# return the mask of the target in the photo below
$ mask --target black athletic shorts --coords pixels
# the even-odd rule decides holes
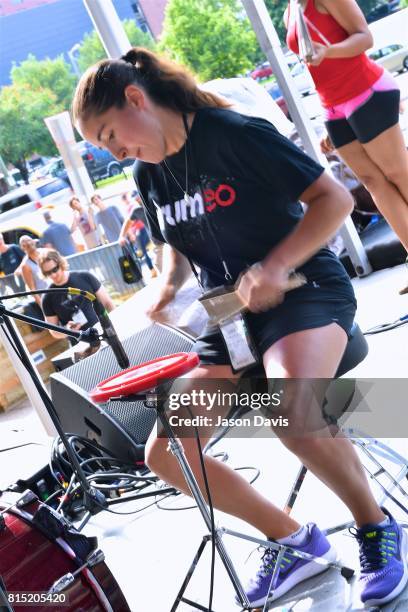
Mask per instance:
[[[313,283],[309,283],[286,294],[283,302],[277,306],[265,312],[259,313],[246,313],[246,320],[253,339],[261,357],[275,342],[292,333],[325,326],[335,322],[343,328],[349,337],[354,320],[357,304],[350,284],[350,292],[344,291],[340,292],[331,286],[320,286]],[[192,351],[197,352],[203,365],[229,365],[230,361],[221,335],[217,326],[208,326],[195,342]]]
[[[400,93],[399,88],[387,91],[373,91],[369,99],[360,106],[350,115],[346,118],[338,118],[325,121],[325,125],[329,136],[335,148],[344,146],[356,140],[364,144],[369,142],[391,127],[398,124],[399,120],[399,115]]]

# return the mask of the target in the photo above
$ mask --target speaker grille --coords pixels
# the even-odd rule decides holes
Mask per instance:
[[[123,342],[124,349],[128,355],[131,367],[159,357],[174,353],[191,351],[193,343],[192,338],[178,331],[158,324],[154,324],[130,337]],[[99,382],[121,371],[110,347],[105,347],[86,359],[54,375],[60,381],[66,379],[74,383],[87,392],[91,391]],[[113,418],[124,429],[137,444],[144,444],[152,431],[156,418],[156,414],[154,410],[146,408],[142,402],[115,402],[103,404],[103,410]],[[71,408],[75,410],[75,398]],[[60,413],[60,419],[64,421],[64,415]],[[53,397],[56,403],[59,398]]]

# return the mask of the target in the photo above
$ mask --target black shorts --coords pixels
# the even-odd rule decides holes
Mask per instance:
[[[261,357],[275,342],[292,333],[325,326],[335,322],[343,328],[349,337],[354,320],[356,309],[356,302],[351,286],[349,293],[336,291],[336,288],[316,286],[312,282],[288,293],[283,302],[274,308],[262,313],[246,313],[246,319],[250,332]],[[192,351],[197,352],[202,365],[229,365],[230,361],[221,335],[217,326],[208,326],[194,344]]]
[[[399,88],[387,91],[374,91],[368,100],[358,107],[351,115],[346,118],[339,118],[325,121],[325,125],[329,136],[335,148],[344,146],[356,140],[364,144],[369,142],[391,127],[398,124],[399,120],[399,115],[400,93]]]

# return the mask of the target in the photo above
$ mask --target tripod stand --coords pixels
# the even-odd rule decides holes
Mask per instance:
[[[175,494],[176,490],[171,487],[160,488],[159,492],[155,491],[124,496],[115,499],[107,500],[105,496],[98,488],[91,486],[62,426],[51,399],[44,387],[38,373],[32,363],[27,357],[26,352],[19,335],[12,323],[11,319],[17,319],[43,329],[54,330],[77,339],[86,341],[91,345],[100,344],[100,340],[105,338],[105,334],[101,334],[94,328],[90,328],[82,332],[71,330],[6,309],[3,300],[46,292],[70,291],[66,289],[52,289],[43,291],[23,292],[0,297],[0,326],[12,347],[23,364],[37,391],[66,451],[70,465],[79,483],[83,493],[83,502],[85,513],[77,530],[81,531],[91,517],[103,510],[107,510],[110,505],[157,495]],[[142,490],[146,485],[146,479],[140,477]],[[92,294],[88,294],[87,299],[96,298]]]

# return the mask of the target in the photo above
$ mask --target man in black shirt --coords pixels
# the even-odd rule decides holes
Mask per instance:
[[[39,265],[43,275],[51,280],[50,288],[65,288],[72,287],[85,290],[94,294],[108,312],[114,309],[114,304],[105,289],[94,275],[86,271],[69,271],[66,260],[55,250],[46,250],[41,253],[39,260]],[[96,324],[98,320],[91,302],[83,296],[70,296],[62,292],[45,294],[42,300],[42,306],[45,317],[48,322],[55,325],[60,325],[75,330],[84,330]],[[57,338],[67,337],[62,333],[50,330],[51,335]],[[76,344],[75,339],[69,337],[71,344]]]

